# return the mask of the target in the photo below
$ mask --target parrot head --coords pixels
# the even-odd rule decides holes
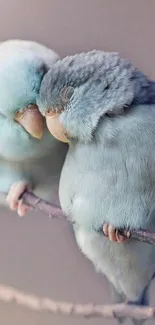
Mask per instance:
[[[38,108],[36,104],[36,99],[39,92],[41,81],[44,75],[47,71],[46,65],[41,62],[35,61],[32,57],[33,61],[29,58],[23,58],[18,55],[12,56],[10,52],[10,57],[6,59],[4,63],[0,62],[0,114],[14,123],[18,123],[26,131],[33,137],[40,139],[43,134],[44,122],[43,118],[39,112]]]
[[[90,141],[99,122],[106,115],[112,116],[118,114],[133,103],[138,103],[143,101],[142,94],[147,87],[149,82],[145,75],[137,70],[129,61],[120,57],[118,53],[111,53],[93,50],[95,51],[79,54],[65,58],[56,62],[43,78],[38,99],[38,105],[41,113],[45,116],[48,129],[58,140],[69,143],[73,139],[86,142]]]
[[[58,58],[56,54],[51,50],[49,57],[51,56],[50,67],[46,62],[43,55],[36,51],[30,49],[30,45],[34,42],[18,41],[8,41],[0,44],[0,128],[1,126],[0,154],[6,156],[12,156],[16,155],[25,156],[32,156],[39,152],[41,147],[45,142],[45,148],[47,143],[47,138],[51,137],[47,130],[44,117],[39,112],[37,104],[37,99],[42,79],[45,74],[52,65]],[[8,150],[5,145],[3,139],[7,139],[6,140]],[[52,53],[53,55],[53,62],[52,59]]]

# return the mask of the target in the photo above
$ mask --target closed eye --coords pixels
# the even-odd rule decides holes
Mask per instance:
[[[63,105],[66,105],[71,99],[74,93],[74,87],[70,86],[66,87],[65,87],[61,90],[60,95],[61,100]]]

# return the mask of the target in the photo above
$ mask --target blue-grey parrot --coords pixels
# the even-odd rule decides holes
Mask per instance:
[[[9,40],[0,44],[0,180],[0,192],[8,193],[7,200],[11,209],[17,210],[19,215],[23,216],[27,212],[28,208],[19,198],[26,188],[30,189],[34,189],[35,194],[47,200],[53,201],[53,203],[58,203],[58,188],[60,173],[67,150],[66,144],[62,144],[52,136],[47,129],[44,118],[40,113],[36,104],[41,82],[44,75],[53,64],[58,60],[59,56],[53,51],[40,44],[31,41],[13,40]]]
[[[112,230],[108,230],[112,234],[110,239],[113,239],[113,229],[125,228],[130,229],[147,229],[155,232],[155,218],[154,214],[155,202],[155,82],[150,80],[127,60],[120,57],[118,53],[108,53],[94,50],[88,53],[84,53],[58,60],[42,79],[39,97],[37,102],[41,113],[46,117],[46,122],[51,134],[61,141],[69,143],[69,148],[61,174],[59,192],[61,206],[64,212],[73,223],[77,242],[81,250],[94,264],[97,270],[106,275],[113,287],[113,292],[117,303],[125,301],[132,304],[147,305],[148,301],[147,292],[155,271],[155,247],[148,244],[128,239],[119,243],[110,241],[102,232],[103,224],[110,226]],[[140,320],[133,319],[133,324],[143,324]]]

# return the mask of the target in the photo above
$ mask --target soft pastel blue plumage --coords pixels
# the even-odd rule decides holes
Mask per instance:
[[[66,152],[66,146],[59,143],[58,141],[51,137],[45,125],[44,134],[41,140],[34,138],[29,134],[25,130],[21,125],[14,120],[15,113],[22,110],[30,104],[36,104],[41,82],[44,75],[54,63],[58,59],[58,55],[53,51],[40,44],[34,42],[14,40],[10,40],[0,44],[0,175],[1,179],[0,186],[0,191],[7,192],[12,184],[20,180],[29,181],[35,188],[35,193],[47,199],[52,198],[55,200],[57,193],[55,193],[59,178],[61,168]]]
[[[61,113],[60,120],[70,137],[70,147],[63,168],[60,181],[60,202],[63,210],[74,224],[76,240],[83,253],[93,262],[97,269],[105,274],[115,288],[115,297],[118,303],[125,299],[142,305],[147,303],[147,290],[155,271],[155,248],[147,244],[130,240],[123,244],[110,242],[100,231],[105,221],[117,228],[145,229],[155,230],[154,212],[155,204],[155,82],[150,80],[127,60],[121,59],[118,53],[106,53],[98,51],[78,55],[59,60],[44,77],[40,89],[39,106],[42,113],[48,108]],[[63,102],[62,89],[69,86],[73,87],[72,96]],[[142,324],[137,320],[133,320],[134,324]]]

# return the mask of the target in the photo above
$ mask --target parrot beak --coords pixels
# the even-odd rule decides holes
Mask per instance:
[[[40,113],[38,109],[37,105],[29,105],[28,107],[23,110],[23,112],[17,112],[15,118],[16,121],[34,138],[41,139],[43,135],[44,125],[44,119],[42,115]]]
[[[60,121],[59,116],[60,118],[61,113],[54,113],[50,111],[45,115],[46,119],[46,122],[49,132],[58,140],[62,142],[68,143],[70,142],[68,138],[67,139],[67,134],[65,130],[61,124]]]

